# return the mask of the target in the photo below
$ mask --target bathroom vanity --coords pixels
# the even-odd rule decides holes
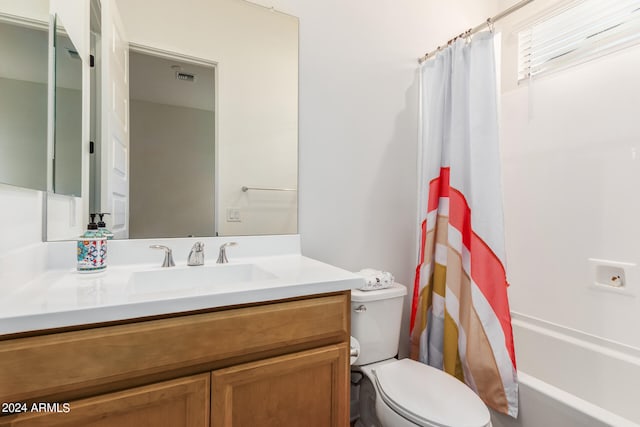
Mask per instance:
[[[0,343],[0,403],[26,403],[28,412],[0,418],[0,426],[46,425],[119,426],[137,425],[196,426],[213,426],[275,426],[298,425],[336,426],[348,424],[349,292],[342,292],[229,309],[107,326],[98,325],[85,329],[7,340]],[[69,413],[31,412],[31,406],[40,402],[58,403],[61,412],[65,403],[69,403]]]
[[[347,426],[349,422],[349,379],[350,289],[360,284],[360,279],[345,271],[296,254],[237,260],[229,266],[249,265],[266,273],[229,284],[214,284],[210,287],[190,288],[188,275],[197,272],[199,278],[219,275],[216,264],[202,267],[168,269],[134,266],[113,267],[101,277],[89,278],[70,271],[47,274],[25,286],[13,297],[26,303],[7,315],[0,311],[0,325],[4,325],[0,339],[0,426],[140,426]],[[184,273],[183,295],[162,281],[165,272],[177,277]],[[88,283],[106,287],[93,300],[84,297]],[[159,285],[156,293],[149,293],[147,287],[140,287],[140,273]],[[27,295],[37,287],[44,288],[29,304]],[[70,295],[76,295],[75,301],[69,302]]]

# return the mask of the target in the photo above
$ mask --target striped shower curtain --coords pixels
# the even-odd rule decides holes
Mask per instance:
[[[454,375],[473,389],[487,405],[498,411],[516,417],[518,407],[516,366],[506,282],[498,130],[497,84],[493,33],[479,33],[470,42],[459,40],[423,65],[421,70],[422,100],[422,141],[420,206],[421,234],[415,278],[411,322],[411,357]]]

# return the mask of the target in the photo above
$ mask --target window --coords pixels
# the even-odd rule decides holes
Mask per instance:
[[[585,0],[576,2],[556,13],[532,24],[518,34],[519,50],[518,79],[520,81],[539,74],[581,63],[591,58],[615,51],[636,42],[640,41],[640,0]]]

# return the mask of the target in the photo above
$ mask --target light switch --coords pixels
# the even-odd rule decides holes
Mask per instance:
[[[227,208],[227,222],[241,222],[240,208]]]

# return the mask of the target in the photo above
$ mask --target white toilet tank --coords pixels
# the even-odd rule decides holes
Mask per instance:
[[[403,285],[395,284],[391,287],[386,289],[367,291],[351,290],[351,335],[358,340],[360,347],[360,354],[354,365],[363,365],[395,357],[398,351],[399,339],[404,300],[407,290]]]

